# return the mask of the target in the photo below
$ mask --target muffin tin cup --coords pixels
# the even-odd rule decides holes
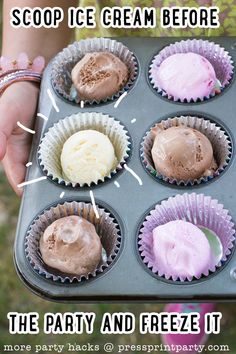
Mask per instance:
[[[167,58],[174,54],[181,53],[188,53],[190,52],[198,54],[206,58],[212,65],[216,73],[216,77],[219,81],[221,85],[221,92],[229,85],[232,79],[234,71],[233,61],[231,57],[227,51],[223,48],[213,42],[207,40],[199,39],[188,40],[184,40],[171,44],[160,51],[153,59],[150,66],[149,71],[149,79],[152,86],[157,93],[166,98],[173,101],[177,102],[186,103],[204,101],[216,96],[216,92],[211,93],[209,96],[201,97],[194,99],[187,99],[183,100],[178,97],[174,97],[163,90],[158,85],[155,79],[155,74],[158,69],[163,61]]]
[[[230,255],[234,246],[235,236],[235,227],[229,212],[216,200],[202,194],[191,193],[191,194],[186,193],[182,195],[177,195],[161,202],[146,217],[140,229],[138,240],[138,249],[143,262],[154,274],[167,280],[186,282],[190,282],[197,279],[198,280],[202,277],[207,276],[221,267]],[[216,265],[213,258],[208,267],[199,278],[195,277],[180,277],[177,273],[173,274],[163,267],[163,269],[158,268],[155,262],[153,251],[153,237],[152,233],[155,227],[162,225],[174,220],[183,220],[191,223],[197,226],[206,228],[212,231],[217,235],[221,242],[223,250],[221,261]]]
[[[205,183],[220,175],[225,169],[229,163],[232,155],[232,147],[231,140],[228,134],[219,126],[206,119],[193,116],[178,116],[180,117],[169,118],[154,125],[145,135],[142,142],[140,154],[143,165],[150,174],[157,179],[173,185],[182,186],[189,186],[198,185],[202,183]],[[197,179],[191,180],[180,180],[167,177],[159,173],[155,168],[151,152],[154,143],[155,135],[155,130],[159,129],[164,130],[175,126],[183,126],[198,130],[206,136],[210,141],[212,145],[214,157],[218,167],[210,176],[203,176]]]
[[[106,38],[89,38],[91,39],[82,40],[70,45],[56,56],[53,62],[51,76],[52,85],[55,91],[65,99],[78,104],[82,101],[86,104],[90,105],[104,103],[118,98],[126,91],[130,90],[136,80],[138,72],[138,66],[137,61],[133,53],[128,48],[118,41]],[[129,79],[122,89],[113,95],[102,100],[81,100],[76,93],[76,90],[73,86],[71,75],[72,68],[84,57],[85,54],[92,52],[109,52],[117,56],[121,61],[125,63],[128,68],[129,74]]]
[[[111,266],[119,251],[121,243],[120,229],[118,224],[108,211],[104,210],[103,208],[97,207],[99,218],[96,217],[95,211],[91,203],[79,202],[72,201],[74,202],[64,202],[63,204],[59,204],[46,210],[41,214],[36,217],[30,226],[26,236],[25,245],[25,250],[26,256],[34,270],[40,275],[48,279],[65,283],[79,282],[93,278],[102,273],[110,266]],[[71,215],[77,215],[84,218],[93,224],[94,224],[97,233],[100,237],[103,249],[103,253],[105,252],[107,256],[103,256],[98,266],[93,272],[79,276],[64,274],[57,270],[47,266],[42,259],[39,247],[39,242],[46,228],[56,220]]]
[[[105,179],[111,179],[117,172],[121,170],[123,165],[129,157],[130,151],[130,144],[131,146],[130,138],[126,129],[120,122],[109,116],[104,114],[91,112],[92,113],[78,113],[65,118],[61,120],[50,128],[43,138],[39,146],[38,156],[40,165],[44,173],[48,178],[57,183],[69,187],[89,187],[105,181]],[[104,134],[109,138],[114,148],[115,154],[117,161],[116,165],[112,171],[108,175],[101,179],[85,184],[73,183],[65,179],[62,171],[60,159],[63,146],[67,139],[75,133],[87,129],[95,130]]]

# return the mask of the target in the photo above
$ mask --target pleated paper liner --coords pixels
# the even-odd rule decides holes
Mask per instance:
[[[189,100],[181,100],[178,96],[174,97],[166,92],[159,86],[155,79],[155,75],[159,68],[162,62],[167,58],[174,54],[181,53],[193,53],[198,54],[206,58],[212,65],[215,71],[217,80],[220,82],[220,93],[229,85],[232,79],[234,71],[233,61],[231,57],[227,51],[223,48],[213,42],[207,40],[197,39],[189,40],[184,40],[171,44],[160,51],[153,59],[150,66],[149,71],[149,79],[152,86],[155,91],[162,96],[170,100],[179,102],[183,103],[198,102],[204,101],[216,96],[217,92],[212,92],[209,96],[203,97],[199,97],[193,101],[193,99]]]
[[[116,173],[122,169],[122,167],[129,157],[131,150],[131,143],[129,135],[125,127],[120,122],[109,116],[104,114],[91,112],[92,113],[78,113],[65,118],[61,120],[50,128],[43,138],[40,144],[38,154],[40,165],[45,175],[51,180],[67,187],[86,187],[100,183],[113,177]],[[64,178],[60,159],[63,146],[67,139],[75,133],[86,129],[95,130],[104,134],[109,138],[114,148],[117,161],[116,165],[110,173],[102,179],[85,184],[74,183]]]
[[[119,58],[128,67],[129,77],[127,83],[115,94],[102,100],[83,100],[84,104],[88,104],[90,105],[104,103],[108,101],[116,100],[118,98],[126,91],[130,90],[136,80],[138,72],[138,66],[137,61],[133,53],[128,48],[118,41],[106,38],[92,38],[88,39],[85,39],[70,45],[57,55],[53,61],[52,68],[51,79],[54,90],[66,100],[79,104],[81,100],[76,93],[76,90],[73,86],[71,75],[72,68],[88,53],[95,52],[110,52]]]
[[[212,122],[207,119],[191,116],[178,116],[180,117],[169,118],[154,125],[144,136],[141,146],[141,160],[144,167],[151,175],[159,181],[163,181],[170,184],[180,186],[190,186],[197,185],[208,182],[221,174],[225,169],[229,163],[232,155],[232,144],[229,136],[223,128]],[[218,167],[210,176],[203,176],[197,179],[191,180],[180,180],[168,177],[163,175],[156,170],[154,164],[152,157],[151,150],[153,146],[155,137],[155,129],[165,130],[174,126],[180,126],[189,127],[197,130],[206,136],[212,144],[213,150],[214,158]]]
[[[146,217],[139,230],[138,243],[138,248],[143,264],[157,276],[166,280],[170,280],[174,282],[189,282],[206,277],[220,269],[228,259],[232,252],[234,247],[235,237],[235,226],[229,213],[218,201],[206,195],[193,193],[191,194],[186,193],[182,195],[177,195],[161,202],[154,207]],[[160,270],[157,266],[153,251],[153,230],[158,226],[163,225],[174,220],[183,220],[192,223],[198,227],[207,229],[214,233],[220,240],[222,247],[222,257],[220,261],[217,261],[213,254],[209,267],[205,269],[201,276],[197,278],[193,276],[187,278],[173,274],[168,270],[168,266]],[[215,254],[215,248],[211,251]]]
[[[111,267],[118,255],[121,245],[121,232],[120,227],[116,219],[111,215],[109,211],[101,207],[96,207],[100,218],[97,218],[93,207],[91,203],[72,201],[74,202],[65,202],[49,208],[35,218],[28,230],[25,241],[25,252],[30,264],[37,273],[45,278],[64,283],[81,282],[93,278],[102,273],[109,267]],[[78,276],[63,273],[46,265],[42,259],[39,247],[39,242],[46,228],[56,220],[71,215],[76,215],[84,218],[94,225],[97,233],[100,237],[103,249],[103,255],[101,260],[96,269],[90,273]]]

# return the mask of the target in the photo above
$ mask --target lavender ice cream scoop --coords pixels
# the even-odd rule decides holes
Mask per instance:
[[[167,224],[156,227],[153,231],[153,249],[156,265],[164,274],[168,274],[171,276],[175,275],[177,277],[200,277],[205,270],[208,269],[211,257],[211,252],[210,245],[204,233],[196,226],[188,222],[180,220],[176,220],[167,223]]]
[[[182,100],[197,100],[195,99],[206,97],[213,93],[217,80],[214,68],[208,60],[199,54],[191,53],[178,53],[172,55],[164,60],[159,67],[153,73],[153,77],[158,87],[165,91],[169,95],[173,97],[177,97]]]

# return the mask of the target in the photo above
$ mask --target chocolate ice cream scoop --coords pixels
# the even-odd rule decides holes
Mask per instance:
[[[101,100],[111,96],[118,92],[127,83],[129,74],[127,66],[116,56],[109,52],[95,52],[91,53],[87,53],[74,67],[71,74],[73,83],[77,91],[79,98],[83,100]]]
[[[213,149],[211,143],[207,137],[199,131],[185,126],[174,126],[165,130],[161,129],[156,129],[154,143],[151,151],[152,157],[156,170],[164,176],[171,178],[185,181],[190,180],[197,179],[203,176],[210,176],[217,167],[213,154]]]
[[[83,218],[78,216],[73,215],[71,216],[64,217],[55,221],[49,226],[46,229],[40,240],[40,249],[43,260],[47,265],[64,273],[79,275],[86,275],[90,272],[94,271],[98,265],[102,257],[102,247],[100,239],[96,232],[94,225]]]

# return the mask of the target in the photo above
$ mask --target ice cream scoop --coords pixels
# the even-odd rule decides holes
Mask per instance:
[[[40,240],[40,249],[43,260],[47,265],[64,273],[78,275],[86,275],[90,272],[93,272],[96,268],[101,260],[102,254],[102,247],[100,239],[96,232],[94,225],[83,218],[75,215],[64,217],[55,221],[49,226],[46,229]]]
[[[184,181],[189,180],[197,179],[203,176],[210,176],[217,167],[213,154],[212,144],[206,136],[199,131],[185,126],[173,126],[167,129],[155,128],[153,131],[155,138],[151,152],[153,161],[156,169],[162,175],[170,178]]]
[[[161,63],[159,67],[153,69],[153,74],[152,72],[153,79],[157,87],[166,92],[168,95],[181,100],[192,100],[203,99],[216,91],[214,89],[218,82],[215,71],[211,63],[201,55],[193,53],[177,53],[168,57]]]
[[[91,53],[87,53],[74,67],[71,74],[73,83],[81,100],[96,100],[98,101],[110,97],[119,91],[128,81],[129,74],[127,66],[115,55],[109,52],[93,52]]]
[[[109,175],[112,170],[116,167],[117,163],[114,148],[109,138],[105,135],[95,130],[82,130],[72,135],[64,144],[61,155],[61,164],[64,177],[69,181],[75,183],[79,183],[80,185],[87,184],[96,183],[101,179]]]
[[[171,276],[182,278],[200,277],[203,273],[209,269],[211,257],[211,250],[210,245],[204,233],[196,226],[188,222],[181,220],[175,220],[156,227],[153,231],[153,251],[155,259],[155,263],[160,273]]]

